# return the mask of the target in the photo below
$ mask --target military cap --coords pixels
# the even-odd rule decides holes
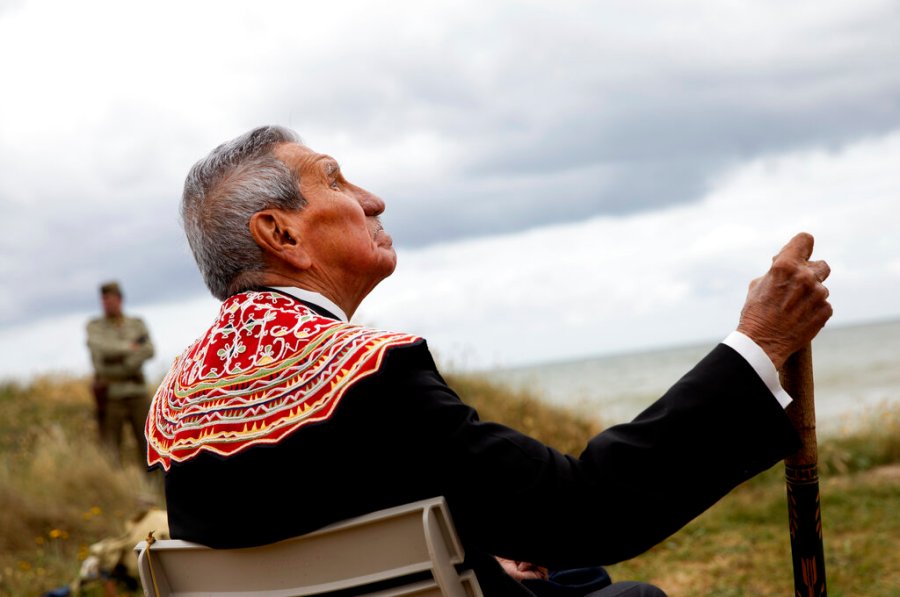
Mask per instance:
[[[112,281],[104,283],[100,287],[101,295],[112,294],[122,297],[122,292],[119,285],[117,281]]]

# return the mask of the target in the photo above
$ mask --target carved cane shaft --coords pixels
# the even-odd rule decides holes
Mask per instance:
[[[785,472],[795,591],[796,597],[818,597],[827,595],[817,461],[817,448],[812,358],[811,347],[808,345],[787,359],[781,375],[782,385],[795,401],[785,411],[800,435],[802,446],[798,451],[785,459]]]

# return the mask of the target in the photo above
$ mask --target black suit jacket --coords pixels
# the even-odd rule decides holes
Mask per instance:
[[[611,563],[638,555],[673,533],[743,481],[768,468],[798,446],[799,441],[781,407],[743,357],[721,344],[633,422],[609,428],[591,440],[578,458],[562,454],[508,427],[479,420],[475,411],[460,400],[439,374],[424,341],[390,351],[379,373],[354,385],[328,421],[302,428],[273,446],[258,446],[225,458],[206,452],[184,463],[174,463],[165,478],[171,536],[220,548],[259,545],[302,534],[338,520],[428,497],[445,495],[468,556],[487,595],[512,595],[525,588],[512,586],[488,553],[559,569]]]

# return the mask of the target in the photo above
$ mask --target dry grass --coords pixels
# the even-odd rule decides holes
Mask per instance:
[[[41,378],[26,386],[11,384],[0,385],[0,537],[0,595],[35,595],[73,580],[90,544],[104,537],[121,534],[125,520],[151,503],[163,503],[160,492],[145,472],[135,464],[119,467],[112,465],[96,444],[97,431],[92,416],[93,405],[86,380],[71,378]]]

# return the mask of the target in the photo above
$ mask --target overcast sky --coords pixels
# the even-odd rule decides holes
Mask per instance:
[[[88,371],[83,323],[97,309],[97,284],[113,277],[123,282],[127,309],[146,318],[160,353],[151,365],[157,372],[204,328],[215,314],[183,239],[176,209],[187,168],[217,144],[260,124],[278,123],[295,128],[312,148],[337,157],[347,177],[387,200],[385,222],[399,251],[399,270],[364,303],[359,321],[425,335],[440,358],[459,366],[510,365],[699,341],[723,336],[734,327],[747,285],[794,232],[805,229],[817,236],[817,254],[831,262],[834,324],[900,317],[900,4],[887,0],[791,2],[722,0],[597,2],[254,2],[190,1],[145,3],[48,0],[0,0],[0,377],[46,370]]]

